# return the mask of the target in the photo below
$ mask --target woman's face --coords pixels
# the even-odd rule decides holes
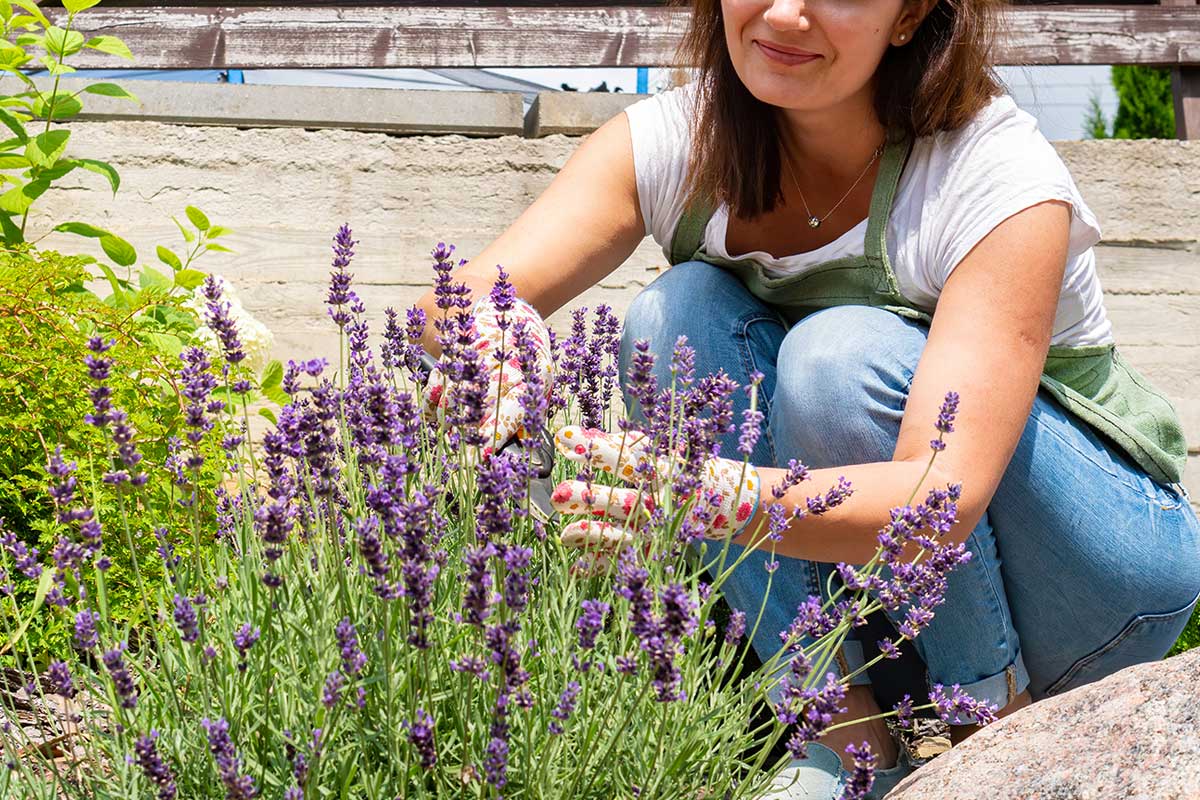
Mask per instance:
[[[873,75],[889,45],[902,44],[901,33],[910,39],[916,22],[908,0],[722,0],[725,38],[734,69],[746,87],[760,101],[783,108],[802,111],[816,111],[830,108],[868,89]]]

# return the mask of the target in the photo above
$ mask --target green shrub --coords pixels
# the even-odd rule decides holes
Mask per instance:
[[[79,388],[89,382],[83,359],[91,335],[117,340],[113,351],[121,353],[122,369],[111,378],[114,403],[130,411],[130,421],[145,437],[144,450],[150,463],[160,463],[167,457],[169,438],[179,435],[182,422],[176,375],[179,349],[191,339],[201,320],[183,304],[192,297],[190,285],[202,274],[194,270],[180,271],[174,282],[150,270],[142,273],[144,285],[137,289],[117,280],[113,294],[104,300],[86,288],[90,258],[20,247],[0,251],[0,340],[6,342],[0,356],[0,425],[7,435],[0,440],[0,519],[24,542],[48,555],[58,540],[59,528],[46,495],[46,464],[57,443],[62,445],[65,459],[80,458],[82,466],[103,440],[97,431],[83,420],[91,405]],[[162,580],[161,570],[146,555],[155,551],[152,528],[169,520],[176,502],[162,486],[146,493],[131,522],[132,543],[149,566],[143,577],[153,585]],[[138,604],[129,570],[131,553],[123,542],[107,550],[114,563],[109,576],[114,618],[134,623]],[[36,655],[62,650],[68,633],[61,618],[43,615],[26,633],[26,643]],[[98,517],[108,530],[122,527],[112,508],[100,506]]]

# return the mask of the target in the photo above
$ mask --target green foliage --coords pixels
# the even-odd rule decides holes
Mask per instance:
[[[136,96],[114,83],[96,83],[72,95],[59,90],[61,76],[76,71],[64,61],[88,48],[133,60],[130,51],[117,37],[101,36],[87,40],[73,28],[76,14],[96,4],[99,0],[68,0],[63,4],[68,13],[65,28],[52,25],[35,3],[24,0],[0,0],[0,69],[16,77],[24,88],[20,93],[0,95],[0,121],[13,136],[0,142],[0,239],[6,246],[25,242],[30,211],[55,182],[78,168],[104,176],[115,195],[121,182],[117,171],[105,161],[70,157],[68,151],[71,135],[70,130],[53,128],[53,123],[73,119],[84,109],[80,96],[85,93],[137,101]],[[54,230],[98,239],[105,254],[119,267],[135,264],[138,254],[127,241],[106,230],[74,221],[55,225]],[[35,67],[39,63],[55,78],[51,90],[43,91],[24,71]],[[45,51],[37,58],[30,50]]]
[[[103,441],[97,430],[83,421],[91,402],[81,389],[90,383],[84,363],[87,337],[95,335],[114,340],[123,367],[110,378],[116,405],[129,410],[132,424],[143,434],[142,451],[153,464],[166,458],[168,439],[180,435],[182,422],[177,382],[178,351],[201,323],[184,303],[192,293],[155,280],[138,288],[109,272],[115,293],[103,299],[88,289],[90,257],[67,256],[22,245],[0,251],[0,340],[6,343],[0,354],[0,425],[7,435],[0,439],[0,519],[27,544],[49,554],[60,532],[46,494],[45,465],[56,444],[62,444],[65,459],[79,458],[82,465]],[[130,574],[130,551],[115,536],[105,550],[115,563],[109,575],[114,615],[124,622],[133,622],[140,604]],[[154,552],[152,525],[169,518],[174,506],[169,484],[148,493],[136,514],[131,535],[141,557]],[[35,624],[27,633],[27,643],[36,655],[63,649],[67,632],[63,620],[42,615],[39,620],[53,619],[49,625]],[[122,528],[113,508],[100,507],[100,518],[106,529],[116,532]],[[151,561],[144,577],[154,585],[163,576]]]
[[[1113,66],[1111,80],[1119,99],[1118,110],[1110,126],[1099,106],[1098,98],[1093,94],[1088,113],[1084,121],[1085,134],[1090,138],[1106,138],[1129,139],[1156,138],[1173,139],[1176,133],[1171,75],[1169,69],[1131,65]]]
[[[1198,605],[1184,630],[1168,655],[1171,656],[1195,648],[1200,647],[1200,605]]]

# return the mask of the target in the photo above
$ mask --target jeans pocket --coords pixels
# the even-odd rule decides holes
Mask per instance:
[[[1127,667],[1137,664],[1160,659],[1170,650],[1189,620],[1193,610],[1200,598],[1200,594],[1183,607],[1173,611],[1138,615],[1111,641],[1080,659],[1046,690],[1046,696],[1055,695],[1100,679]]]

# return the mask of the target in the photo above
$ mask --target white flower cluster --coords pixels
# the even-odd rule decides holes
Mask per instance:
[[[230,304],[229,317],[233,320],[246,357],[243,363],[257,375],[261,374],[269,360],[274,337],[269,328],[251,314],[243,307],[231,282],[221,276],[213,274],[222,291],[221,302]],[[198,344],[215,355],[220,355],[220,346],[215,333],[207,325],[208,312],[206,307],[207,303],[201,288],[197,288],[193,296],[185,305],[198,315],[202,324],[194,334]]]

